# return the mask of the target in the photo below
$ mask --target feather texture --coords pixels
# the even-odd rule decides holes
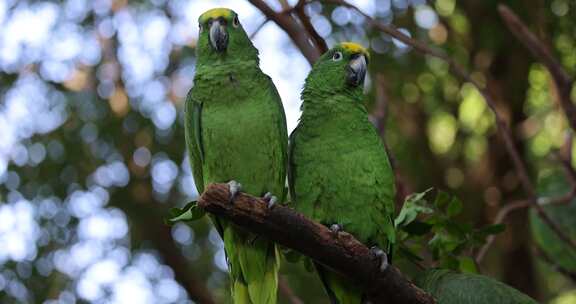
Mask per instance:
[[[280,98],[270,78],[261,71],[258,65],[258,53],[241,27],[231,27],[232,20],[228,20],[229,45],[225,53],[212,51],[206,30],[200,34],[194,83],[186,101],[186,140],[197,190],[201,193],[207,184],[234,180],[242,184],[242,191],[259,197],[270,191],[283,201],[285,194],[287,135],[285,116]],[[274,243],[247,232],[227,221],[212,217],[216,227],[223,239],[229,268],[234,303],[274,304],[277,299],[277,274],[279,266],[278,253]],[[236,18],[235,13],[223,14],[218,11],[200,19],[208,22],[213,14],[219,13],[221,18]]]
[[[362,86],[351,86],[346,83],[348,67],[348,61],[361,54],[342,46],[338,46],[321,57],[308,76],[303,93],[303,112],[298,126],[290,136],[289,183],[291,195],[295,208],[309,217],[327,226],[338,224],[347,232],[352,234],[359,240],[369,246],[377,246],[391,254],[389,249],[395,240],[394,228],[392,220],[394,205],[394,176],[386,152],[378,134],[369,120],[363,102]],[[362,294],[358,286],[335,273],[318,265],[317,270],[333,303],[347,304],[362,303]]]

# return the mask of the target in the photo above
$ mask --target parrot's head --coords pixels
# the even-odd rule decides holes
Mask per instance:
[[[225,8],[214,8],[203,13],[198,19],[199,27],[199,36],[197,50],[198,56],[202,58],[223,59],[227,58],[234,59],[257,59],[257,50],[252,44],[248,36],[241,25],[237,14],[232,10]]]
[[[335,92],[339,92],[343,90],[358,90],[362,91],[365,77],[367,72],[367,66],[369,58],[368,52],[365,48],[358,44],[350,42],[344,42],[335,46],[320,57],[315,64],[306,81],[306,86],[316,87],[315,89],[329,90]]]

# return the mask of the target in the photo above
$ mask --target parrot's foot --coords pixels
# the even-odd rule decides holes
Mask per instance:
[[[389,265],[388,260],[387,254],[381,249],[377,247],[373,247],[370,249],[373,254],[381,260],[379,270],[383,272],[384,271],[388,268]]]
[[[264,195],[263,199],[266,203],[267,201],[267,208],[270,209],[276,204],[278,200],[276,196],[272,195],[272,193],[271,192],[268,192]]]
[[[332,224],[330,227],[331,232],[332,232],[335,237],[338,237],[338,233],[342,231],[343,228],[342,225],[336,224]]]
[[[230,196],[229,198],[229,202],[232,203],[237,194],[241,191],[242,187],[242,185],[238,182],[234,180],[232,180],[227,183],[229,187]]]

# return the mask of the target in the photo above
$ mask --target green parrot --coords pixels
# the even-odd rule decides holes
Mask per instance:
[[[234,11],[224,8],[217,8],[206,11],[199,18],[199,37],[197,47],[196,73],[194,79],[194,85],[188,94],[185,106],[185,120],[186,142],[195,183],[200,194],[209,183],[229,182],[232,197],[241,189],[250,194],[265,197],[271,207],[277,199],[272,193],[282,200],[285,195],[285,189],[288,140],[284,110],[278,93],[271,79],[259,69],[258,50],[254,47],[239,21],[238,16]],[[279,260],[278,252],[274,243],[243,230],[229,221],[212,217],[215,226],[223,239],[230,274],[233,303],[250,303],[259,304],[276,303]]]
[[[415,281],[417,285],[434,296],[439,304],[484,304],[488,303],[499,304],[535,304],[538,303],[528,296],[509,286],[503,283],[488,277],[480,275],[467,273],[457,273],[453,271],[442,269],[431,269],[422,273]]]
[[[291,198],[295,208],[310,218],[330,227],[337,234],[341,228],[354,236],[360,241],[374,248],[374,253],[382,257],[382,270],[387,266],[387,254],[390,256],[395,238],[393,220],[395,187],[393,172],[383,143],[369,119],[363,101],[363,84],[367,69],[368,52],[356,43],[341,43],[322,55],[306,79],[302,97],[302,113],[299,124],[290,137],[288,178]],[[316,264],[316,269],[332,303],[348,304],[362,303],[363,295],[360,287],[321,265]]]

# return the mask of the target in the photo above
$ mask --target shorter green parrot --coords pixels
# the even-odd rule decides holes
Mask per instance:
[[[393,220],[395,187],[394,176],[384,145],[369,119],[364,104],[363,84],[367,70],[368,52],[356,43],[340,43],[324,54],[313,67],[306,80],[302,96],[302,114],[299,124],[290,137],[288,178],[291,198],[296,209],[310,218],[330,227],[336,233],[342,229],[353,235],[364,244],[374,247],[374,253],[382,257],[382,270],[387,266],[387,254],[391,254],[395,236]],[[316,268],[332,303],[349,304],[361,304],[364,299],[362,289],[345,278],[317,263]],[[378,248],[386,249],[385,253]]]
[[[438,304],[535,304],[538,303],[528,296],[509,286],[503,283],[488,277],[476,274],[458,273],[449,270],[441,269],[432,269],[424,272],[416,279],[415,283],[435,298]]]

